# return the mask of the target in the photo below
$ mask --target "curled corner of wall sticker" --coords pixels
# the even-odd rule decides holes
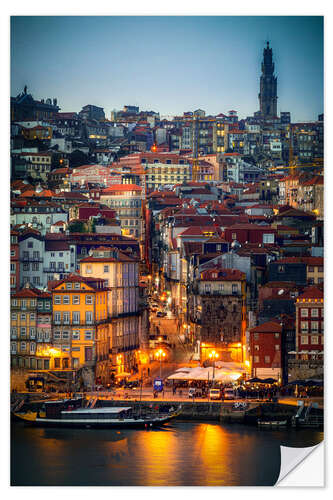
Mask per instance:
[[[281,454],[281,464],[279,477],[275,485],[281,487],[324,487],[324,442],[322,442],[317,445],[303,448],[299,448],[280,446]]]

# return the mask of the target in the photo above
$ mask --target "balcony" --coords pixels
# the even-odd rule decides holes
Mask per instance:
[[[24,262],[38,262],[42,263],[43,261],[44,260],[40,257],[25,256],[20,259],[20,260]]]
[[[83,320],[81,321],[76,322],[70,321],[66,322],[62,321],[57,321],[53,320],[52,323],[55,326],[62,326],[66,327],[70,326],[77,327],[82,326],[86,327],[86,326],[90,327],[95,326],[95,325],[100,323],[101,322],[107,322],[107,320],[95,321],[91,321],[91,322]]]
[[[47,267],[43,268],[43,271],[47,273],[54,273],[65,274],[65,273],[69,274],[70,272],[68,269],[67,271],[62,267]]]

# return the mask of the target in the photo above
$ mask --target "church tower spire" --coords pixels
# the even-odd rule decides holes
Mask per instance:
[[[277,78],[274,74],[274,66],[273,59],[272,50],[269,46],[269,41],[267,41],[267,45],[263,52],[263,60],[261,66],[262,73],[260,79],[260,94],[259,92],[260,113],[263,118],[272,118],[277,116]]]

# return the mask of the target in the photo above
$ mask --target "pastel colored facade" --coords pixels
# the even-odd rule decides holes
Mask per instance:
[[[267,378],[273,378],[277,381],[281,382],[282,374],[282,327],[280,323],[276,321],[269,321],[258,326],[250,330],[250,356],[252,376],[264,379]]]
[[[10,236],[10,292],[13,293],[18,291],[20,286],[20,273],[19,250],[18,237],[19,233],[16,231],[11,231]]]
[[[29,284],[11,296],[11,326],[10,330],[11,344],[11,365],[13,368],[30,369],[54,369],[54,358],[52,354],[52,340],[51,319],[52,315],[51,294],[44,292],[32,287]]]
[[[96,337],[98,329],[101,333],[108,328],[107,319],[108,315],[107,290],[104,280],[92,277],[86,278],[72,274],[65,279],[55,283],[52,288],[53,318],[53,335],[54,345],[58,347],[67,358],[68,367],[75,369],[84,366],[94,366],[96,359]]]
[[[109,289],[108,294],[108,317],[116,317],[120,315],[129,314],[138,312],[139,289],[139,262],[123,253],[116,248],[99,247],[91,252],[91,256],[81,259],[80,264],[80,274],[85,277],[89,277],[93,276],[104,280]]]
[[[323,360],[324,348],[324,304],[323,291],[314,285],[305,290],[303,294],[299,295],[296,301],[296,360]]]
[[[11,215],[10,217],[12,225],[30,224],[32,228],[38,230],[43,235],[51,231],[51,226],[59,221],[68,221],[68,214],[59,204],[45,202],[42,204],[37,201],[32,201],[23,205],[13,202],[11,209]]]
[[[51,170],[52,153],[45,153],[39,152],[37,153],[21,153],[20,158],[26,161],[27,165],[26,164],[26,169],[27,175],[29,175],[33,178],[40,178],[45,181],[46,181]]]
[[[108,330],[98,330],[96,338],[96,375],[104,382],[110,382],[110,373],[115,370],[117,373],[128,372],[137,364],[137,354],[140,344],[140,335],[142,319],[139,314],[139,261],[127,256],[116,248],[99,247],[91,252],[91,256],[80,261],[80,274],[85,277],[94,276],[104,280],[108,288],[108,310],[109,326]]]
[[[121,175],[112,172],[109,167],[97,164],[95,165],[83,165],[79,167],[74,168],[71,173],[70,180],[72,184],[77,184],[82,185],[90,183],[93,184],[99,184],[107,187],[113,184],[121,183]]]
[[[100,201],[117,212],[120,222],[122,230],[122,234],[126,236],[132,236],[140,240],[144,240],[145,231],[144,233],[143,201],[142,188],[134,184],[118,184],[103,190],[100,196]]]

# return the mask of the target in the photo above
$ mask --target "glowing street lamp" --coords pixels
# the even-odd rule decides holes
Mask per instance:
[[[215,371],[215,360],[219,358],[219,354],[214,350],[208,354],[209,358],[213,361],[213,381],[214,383]]]
[[[161,349],[159,349],[155,354],[155,356],[158,360],[159,358],[160,364],[160,379],[161,377],[161,365],[162,359],[163,359],[166,357],[166,353]]]

